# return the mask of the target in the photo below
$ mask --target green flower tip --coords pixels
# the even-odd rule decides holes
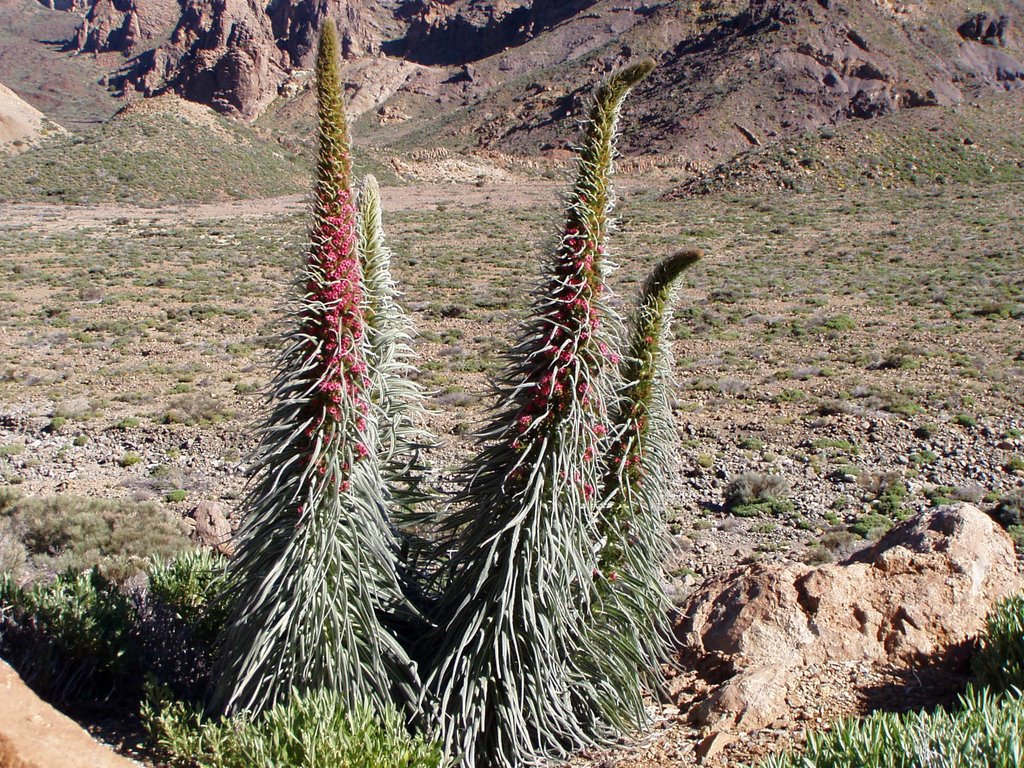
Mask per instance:
[[[655,267],[650,276],[644,293],[648,295],[659,295],[664,293],[679,276],[683,272],[697,262],[703,255],[702,251],[695,249],[685,249],[665,258]]]
[[[626,65],[614,72],[597,90],[597,103],[605,105],[608,109],[616,106],[623,100],[630,90],[649,75],[656,66],[654,60],[650,58],[646,58]]]
[[[323,65],[326,63],[334,64],[338,49],[337,32],[334,24],[329,21],[323,25],[319,39],[317,59],[318,69],[323,70]]]

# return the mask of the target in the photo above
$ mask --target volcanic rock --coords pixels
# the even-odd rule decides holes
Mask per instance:
[[[755,565],[712,578],[687,600],[677,629],[689,661],[710,680],[721,681],[693,713],[694,720],[715,728],[751,730],[766,726],[778,717],[785,702],[786,684],[798,667],[850,660],[909,666],[927,659],[954,667],[966,661],[970,643],[984,625],[984,619],[998,600],[1022,589],[1024,582],[1010,537],[984,513],[967,503],[929,510],[894,528],[879,543],[841,563],[812,567],[800,564]]]
[[[117,52],[128,54],[138,52],[173,27],[179,16],[180,10],[177,0],[92,0],[81,26],[77,30],[73,47],[80,51],[90,53]]]
[[[135,764],[95,741],[77,724],[44,702],[29,688],[6,662],[0,660],[0,766],[12,768],[132,768]]]
[[[232,527],[219,503],[204,500],[189,512],[189,517],[193,523],[192,537],[202,545],[215,549],[225,555],[233,554]]]

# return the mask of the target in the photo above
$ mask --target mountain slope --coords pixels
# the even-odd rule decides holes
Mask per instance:
[[[709,0],[702,2],[595,0],[218,0],[88,0],[85,18],[45,9],[32,0],[21,0],[26,15],[79,18],[78,30],[66,38],[79,55],[64,57],[68,67],[106,66],[111,83],[129,97],[174,93],[252,123],[277,136],[307,136],[310,105],[307,68],[313,39],[326,18],[340,24],[347,92],[362,140],[398,152],[437,146],[459,151],[484,150],[527,156],[565,149],[591,84],[620,62],[642,55],[655,55],[660,65],[626,110],[622,148],[628,153],[658,155],[661,162],[702,169],[727,160],[738,153],[824,126],[912,112],[914,108],[971,102],[990,92],[1017,100],[1024,83],[1024,37],[1017,32],[1018,19],[1024,19],[1024,0],[971,3],[966,0],[924,0],[905,4],[882,0]],[[39,88],[24,97],[39,107]],[[0,0],[2,9],[16,0]]]

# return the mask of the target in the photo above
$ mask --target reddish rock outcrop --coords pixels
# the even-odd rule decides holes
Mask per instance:
[[[77,12],[86,11],[91,4],[90,0],[39,0],[40,4],[48,8],[55,10]]]
[[[7,663],[0,660],[0,766],[7,768],[132,768],[135,764],[95,741],[77,724],[38,698]]]
[[[769,725],[785,707],[787,684],[796,668],[833,662],[861,661],[908,666],[928,658],[949,665],[961,664],[995,602],[1022,589],[1024,582],[1010,538],[987,515],[967,504],[932,509],[896,527],[877,544],[843,563],[812,567],[804,565],[756,565],[711,579],[686,602],[678,629],[688,661],[714,679],[724,679],[692,714],[697,721],[715,728],[751,730]]]
[[[93,53],[118,52],[130,55],[154,44],[172,28],[179,17],[180,8],[176,0],[94,0],[90,4],[82,24],[77,31],[73,45],[78,51]]]

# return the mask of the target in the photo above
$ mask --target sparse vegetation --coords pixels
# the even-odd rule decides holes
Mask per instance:
[[[782,476],[765,474],[754,472],[745,472],[732,479],[725,487],[724,496],[726,509],[732,514],[743,517],[751,517],[768,514],[782,516],[792,512],[792,505],[787,498],[791,488],[788,483]]]
[[[104,572],[114,575],[138,571],[148,556],[170,556],[190,546],[180,519],[155,505],[64,496],[24,498],[8,489],[0,495],[0,516],[11,536],[9,547],[19,547],[23,553],[15,559],[20,564],[13,571],[20,578],[43,579],[66,571],[81,572],[98,564]]]
[[[444,763],[441,747],[421,736],[409,736],[402,714],[393,709],[380,713],[366,706],[350,711],[341,702],[341,698],[329,691],[318,691],[305,696],[295,695],[255,717],[241,715],[219,721],[204,720],[201,712],[168,696],[164,690],[152,689],[142,711],[142,719],[150,740],[172,768],[250,768],[254,766],[273,766],[277,768],[320,768],[324,766],[344,766],[348,768],[440,768]]]

